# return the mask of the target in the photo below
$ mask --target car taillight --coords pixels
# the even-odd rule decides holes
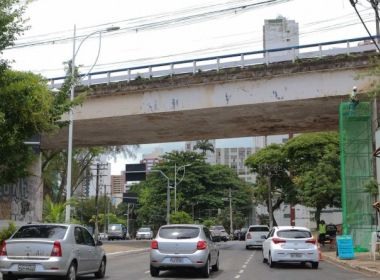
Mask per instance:
[[[6,243],[4,240],[2,244],[1,243],[0,252],[0,256],[7,256]]]
[[[250,233],[248,233],[246,237],[246,239],[251,239],[252,238]]]
[[[151,243],[151,249],[158,249],[158,241],[156,240],[152,240]]]
[[[62,250],[61,245],[59,241],[55,241],[53,245],[53,248],[51,254],[52,257],[62,257]]]
[[[207,248],[207,242],[203,240],[201,240],[197,242],[197,250],[203,250]]]
[[[285,243],[286,243],[286,240],[278,238],[273,238],[272,241],[274,244]]]
[[[307,243],[316,244],[316,240],[314,239],[310,239],[305,241]]]

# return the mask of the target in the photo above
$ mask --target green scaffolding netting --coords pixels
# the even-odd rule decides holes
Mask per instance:
[[[375,215],[372,208],[371,195],[365,189],[365,185],[373,178],[372,131],[372,108],[370,102],[361,102],[355,109],[350,102],[342,102],[340,105],[339,118],[340,140],[341,171],[342,191],[343,234],[348,234],[352,235],[355,247],[358,251],[369,249],[371,237],[371,233],[375,228]]]

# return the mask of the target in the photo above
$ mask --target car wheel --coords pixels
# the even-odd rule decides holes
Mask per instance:
[[[249,248],[249,246],[247,244],[245,248],[248,250]]]
[[[3,280],[17,280],[18,278],[16,276],[9,274],[3,274],[2,277]]]
[[[73,263],[71,263],[68,269],[66,276],[65,275],[64,280],[76,280],[77,274],[76,265]]]
[[[262,250],[263,262],[263,263],[267,263],[268,260],[264,257],[264,250]]]
[[[271,254],[269,251],[268,260],[269,267],[273,268],[274,267],[276,263],[274,262],[273,261],[271,255]]]
[[[318,269],[319,263],[320,262],[312,262],[312,268],[314,269]]]
[[[209,278],[210,274],[210,262],[208,258],[207,261],[204,267],[202,268],[201,269],[201,273],[204,279],[205,278]]]
[[[99,279],[104,278],[106,270],[106,260],[104,257],[101,262],[98,270],[95,274],[95,277]]]
[[[219,255],[218,253],[217,259],[215,265],[212,265],[212,271],[218,271],[219,269]]]
[[[160,272],[159,268],[153,267],[151,264],[150,266],[150,273],[152,277],[158,277],[159,275],[159,270]]]

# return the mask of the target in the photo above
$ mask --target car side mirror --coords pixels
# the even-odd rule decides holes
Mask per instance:
[[[262,239],[267,239],[267,236],[266,235],[262,235],[261,238]]]
[[[99,240],[96,242],[96,246],[102,246],[103,244],[104,243],[100,240]]]

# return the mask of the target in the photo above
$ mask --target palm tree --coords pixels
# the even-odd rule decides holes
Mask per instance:
[[[197,150],[198,149],[202,151],[202,155],[205,156],[207,151],[209,151],[213,153],[215,152],[214,147],[215,146],[211,143],[207,139],[205,140],[200,140],[196,141],[196,143],[193,148],[193,150]]]

